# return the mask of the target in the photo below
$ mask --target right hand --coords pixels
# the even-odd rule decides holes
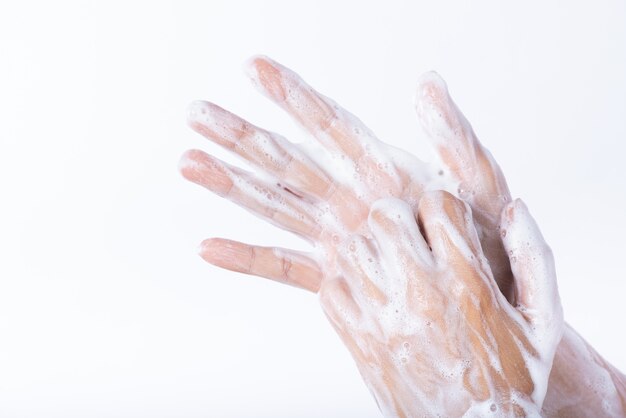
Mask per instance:
[[[539,416],[546,391],[554,354],[563,332],[563,316],[557,288],[552,254],[524,204],[518,200],[505,207],[502,216],[502,242],[509,253],[519,297],[518,305],[512,306],[498,289],[478,239],[471,212],[467,204],[445,192],[426,192],[419,203],[418,220],[405,202],[395,199],[381,199],[372,206],[368,222],[373,239],[354,234],[339,250],[340,277],[325,279],[320,290],[322,307],[351,354],[384,415],[398,417],[438,416],[455,417],[486,417]]]

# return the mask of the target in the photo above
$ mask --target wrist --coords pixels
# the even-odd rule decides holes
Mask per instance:
[[[507,400],[497,399],[489,399],[485,401],[473,403],[471,407],[464,413],[463,418],[486,417],[508,418],[529,417],[529,418],[542,417],[541,409],[541,405],[537,405],[528,395],[515,393],[509,395]]]
[[[565,332],[556,353],[548,385],[548,390],[543,406],[544,413],[550,417],[610,417],[626,415],[626,377],[605,360],[578,334],[567,323]]]

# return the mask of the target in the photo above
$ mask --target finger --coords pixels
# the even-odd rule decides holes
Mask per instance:
[[[362,198],[372,200],[380,196],[383,190],[392,196],[399,195],[408,184],[415,166],[408,172],[398,167],[389,147],[379,141],[367,126],[355,116],[327,97],[316,91],[294,72],[267,57],[258,56],[248,60],[247,69],[253,82],[263,93],[285,110],[321,143],[335,159],[339,167],[348,166],[348,183],[353,185],[357,183],[365,186]],[[329,173],[338,182],[345,182],[338,173]]]
[[[512,277],[507,257],[501,242],[498,229],[501,210],[511,199],[504,175],[490,153],[481,145],[469,123],[450,96],[446,84],[436,72],[429,72],[422,76],[418,84],[416,99],[416,110],[421,124],[437,151],[438,156],[453,178],[459,182],[458,195],[471,205],[475,223],[478,229],[484,254],[491,264],[491,269],[502,293],[510,300],[513,290]]]
[[[181,157],[180,170],[184,177],[241,206],[277,226],[281,228],[295,233],[313,242],[319,236],[321,229],[314,218],[314,209],[310,204],[290,193],[258,178],[251,174],[233,166],[227,164],[199,150],[189,150]]]
[[[249,75],[256,86],[273,101],[283,108],[321,142],[326,147],[332,151],[338,151],[353,161],[357,161],[365,152],[364,144],[375,141],[373,136],[369,136],[369,129],[353,115],[341,108],[330,99],[320,94],[307,84],[294,72],[269,58],[257,55],[248,61],[247,68]]]
[[[379,256],[372,242],[361,235],[353,235],[344,242],[340,247],[338,261],[341,273],[350,287],[359,296],[366,301],[371,301],[379,305],[384,305],[388,300],[383,290],[385,287],[384,270],[379,261]]]
[[[430,72],[423,75],[420,79],[418,85],[415,104],[417,113],[422,126],[435,147],[442,162],[460,183],[459,192],[461,198],[471,203],[472,207],[483,212],[497,223],[503,206],[510,201],[510,194],[504,177],[501,170],[487,149],[481,145],[468,121],[458,108],[450,96],[445,82],[436,72]]]
[[[190,125],[194,130],[221,146],[237,154],[256,167],[260,168],[282,182],[286,182],[290,190],[298,194],[304,193],[323,199],[327,196],[333,187],[332,183],[322,169],[304,154],[294,145],[280,135],[259,128],[239,117],[212,103],[201,101],[196,101],[190,105],[188,121]]]
[[[502,240],[508,253],[516,285],[516,302],[519,309],[526,318],[538,329],[560,336],[563,314],[556,279],[556,275],[552,251],[545,241],[535,221],[522,201],[517,199],[505,207],[502,214]]]
[[[266,278],[282,283],[308,290],[315,293],[319,290],[323,275],[314,259],[307,255],[294,251],[282,248],[257,246],[220,238],[213,238],[202,241],[198,252],[202,258],[209,263],[225,269]]]
[[[448,192],[438,190],[424,193],[418,205],[418,220],[423,229],[424,235],[436,260],[448,264],[452,262],[460,250],[466,259],[471,260],[481,252],[480,245],[471,217],[471,212],[466,203],[458,199]]]
[[[394,198],[378,199],[371,207],[368,219],[369,227],[376,242],[378,251],[382,254],[383,264],[389,271],[399,272],[401,277],[416,273],[424,277],[428,275],[430,269],[434,264],[427,244],[421,234],[410,206],[404,201]]]
[[[419,204],[418,211],[418,219],[424,231],[424,235],[432,250],[436,263],[448,272],[447,276],[453,284],[463,284],[463,286],[453,288],[461,290],[469,288],[471,294],[482,294],[486,292],[494,295],[499,292],[488,263],[484,257],[469,205],[446,191],[432,191],[424,194]]]

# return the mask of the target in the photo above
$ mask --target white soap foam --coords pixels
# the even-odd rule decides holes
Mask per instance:
[[[513,389],[504,400],[498,382],[489,378],[494,374],[500,380],[505,375],[498,341],[485,321],[482,330],[473,328],[463,321],[456,297],[450,297],[449,290],[462,280],[450,273],[449,266],[436,266],[429,253],[415,258],[403,258],[400,248],[427,251],[411,242],[419,232],[410,206],[399,199],[386,199],[373,205],[373,209],[384,211],[386,219],[400,224],[400,234],[386,232],[370,222],[377,252],[368,251],[364,238],[354,239],[338,249],[339,257],[361,269],[387,298],[387,303],[382,306],[370,303],[371,299],[357,297],[361,315],[349,318],[351,323],[342,330],[349,334],[367,360],[364,365],[362,358],[357,363],[365,381],[375,395],[381,410],[385,415],[428,416],[515,416],[512,404],[529,416],[539,416],[556,345],[560,337],[560,306],[557,292],[551,292],[557,315],[548,326],[532,324],[500,294],[488,270],[488,264],[483,256],[473,256],[477,242],[470,242],[455,228],[441,206],[437,218],[449,233],[449,239],[484,282],[490,302],[473,295],[468,300],[479,310],[484,303],[495,303],[519,330],[525,342],[519,341],[514,332],[509,335],[525,362],[528,374],[535,390],[530,394],[517,393]],[[546,275],[545,280],[554,280],[554,270],[541,268],[538,258],[545,256],[533,225],[523,218],[516,218],[519,228],[507,228],[508,241],[521,245],[518,260],[529,252],[528,242],[541,249],[531,253],[535,258],[533,267],[539,273]],[[433,280],[430,286],[436,291],[431,295],[439,297],[434,313],[412,311],[408,282]],[[487,398],[476,401],[468,391],[481,386],[489,392]],[[350,277],[358,268],[342,271],[351,287],[360,282],[358,278]],[[431,277],[416,276],[415,264],[430,272]],[[364,292],[364,287],[353,288],[353,293]],[[475,357],[481,350],[485,353],[483,359]],[[373,253],[380,261],[370,262]],[[464,221],[472,223],[469,214]],[[464,377],[471,383],[468,389]],[[481,347],[476,352],[476,341]],[[529,342],[533,351],[527,350]],[[468,290],[460,287],[460,293]],[[508,330],[500,329],[500,335]]]

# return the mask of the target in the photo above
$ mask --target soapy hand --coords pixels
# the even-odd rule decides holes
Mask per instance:
[[[370,210],[368,222],[373,239],[354,234],[338,250],[339,274],[333,279],[324,280],[320,292],[322,305],[331,322],[350,351],[381,410],[387,416],[409,417],[424,416],[539,416],[555,351],[562,334],[563,318],[557,287],[552,255],[524,204],[518,200],[505,207],[502,216],[502,241],[509,254],[517,289],[518,305],[514,307],[503,296],[494,280],[488,261],[484,257],[468,205],[445,192],[428,192],[420,199],[418,213],[420,229],[410,206],[401,200],[389,198],[376,201]]]
[[[381,142],[360,120],[309,86],[294,72],[265,57],[255,57],[247,63],[248,72],[255,85],[267,96],[284,109],[323,146],[312,151],[306,144],[295,144],[277,134],[258,127],[212,103],[196,102],[190,107],[189,124],[199,133],[243,158],[257,173],[249,172],[229,165],[199,150],[188,151],[181,160],[181,171],[185,177],[228,199],[280,227],[295,233],[313,243],[317,251],[310,255],[285,249],[261,247],[223,239],[207,239],[201,247],[201,254],[207,261],[227,269],[269,278],[315,291],[319,289],[323,275],[317,260],[333,260],[335,246],[352,233],[366,234],[366,220],[372,203],[382,197],[400,198],[415,208],[422,192],[426,190],[444,189],[456,194],[470,204],[483,248],[492,265],[494,275],[504,294],[512,301],[514,295],[508,261],[499,238],[499,218],[502,207],[510,201],[510,195],[502,173],[488,151],[482,147],[469,124],[453,102],[442,79],[436,73],[428,73],[421,77],[416,97],[416,110],[422,125],[435,145],[440,162],[428,165],[409,154]]]
[[[204,240],[199,252],[206,261],[227,269],[268,278],[318,292],[326,277],[337,277],[337,245],[356,233],[371,239],[367,221],[372,205],[381,198],[397,198],[407,202],[415,215],[423,191],[444,189],[463,199],[471,208],[476,234],[499,289],[512,306],[525,306],[524,297],[510,270],[509,258],[500,235],[500,214],[511,199],[503,174],[487,150],[481,145],[468,122],[449,96],[445,83],[434,73],[428,73],[420,78],[415,103],[418,119],[436,149],[438,162],[428,165],[409,154],[382,143],[354,116],[309,86],[292,71],[265,57],[255,57],[247,65],[251,79],[263,93],[285,110],[322,145],[322,149],[310,149],[311,144],[294,144],[277,134],[261,129],[212,103],[196,102],[190,109],[189,124],[199,133],[243,158],[256,172],[250,172],[229,165],[199,150],[188,151],[181,160],[180,169],[185,177],[242,206],[259,216],[310,241],[316,249],[310,254],[287,249],[256,246],[219,238]],[[623,416],[626,411],[626,377],[604,360],[571,327],[567,327],[556,354],[543,411],[549,416],[576,417],[594,416],[603,417]],[[524,389],[531,369],[518,362],[520,373],[500,399],[506,399],[516,393],[522,403]],[[537,404],[542,379],[531,376],[534,390],[530,399]],[[500,296],[498,312],[511,313]],[[545,360],[550,356],[537,350],[538,358]],[[510,340],[505,332],[502,343],[505,348]],[[447,338],[452,339],[459,337],[451,331]],[[499,345],[500,334],[493,334]],[[347,336],[351,329],[341,331]],[[545,374],[550,371],[546,363]]]

